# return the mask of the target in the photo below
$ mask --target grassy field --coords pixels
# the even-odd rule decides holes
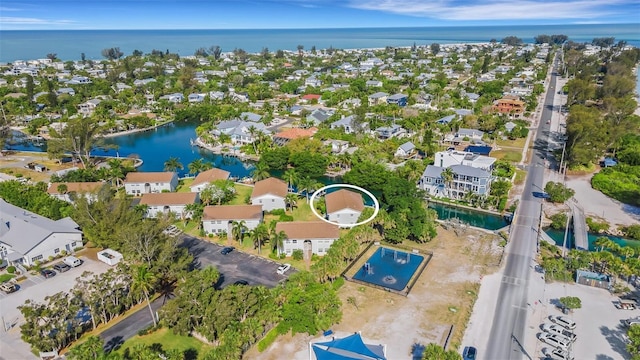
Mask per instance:
[[[510,162],[519,163],[522,158],[522,151],[517,149],[505,149],[501,150],[492,151],[491,156],[497,158],[495,159],[500,159],[505,160]]]
[[[523,183],[526,177],[527,172],[524,170],[516,169],[515,172],[516,174],[514,182],[515,185],[519,185]]]
[[[0,283],[3,283],[8,281],[15,277],[15,275],[11,274],[1,274],[0,277]]]
[[[252,193],[253,189],[253,187],[236,183],[234,186],[236,190],[236,194],[234,198],[229,204],[230,205],[245,205],[245,199]]]
[[[206,352],[212,348],[211,346],[207,345],[192,337],[187,336],[175,335],[173,332],[166,328],[162,328],[148,335],[140,336],[136,335],[136,336],[126,341],[117,352],[123,355],[125,349],[133,347],[140,344],[146,345],[157,344],[161,344],[164,350],[176,349],[184,353],[188,350],[192,352],[189,357],[185,356],[185,358],[196,359],[203,359]],[[192,355],[197,354],[197,357]]]
[[[180,193],[185,192],[191,192],[190,187],[194,180],[194,178],[190,178],[188,179],[184,179],[179,181],[179,183],[178,187],[176,191]]]
[[[521,149],[525,146],[526,138],[520,138],[518,139],[513,140],[507,139],[496,139],[496,144],[501,147],[506,147],[517,148]]]

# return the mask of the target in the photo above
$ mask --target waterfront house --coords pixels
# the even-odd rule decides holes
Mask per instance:
[[[279,254],[284,254],[287,256],[291,256],[294,250],[302,250],[310,259],[310,254],[325,255],[334,241],[338,239],[340,235],[339,226],[322,221],[295,221],[293,222],[280,222],[276,224],[276,232],[284,231],[286,237],[281,248],[278,249]]]
[[[247,230],[253,230],[263,221],[263,215],[262,206],[258,205],[221,205],[217,206],[206,206],[203,211],[202,222],[203,229],[206,234],[219,234],[225,232],[229,234],[231,231],[233,221],[243,221]]]
[[[139,196],[143,194],[149,193],[172,192],[176,190],[178,183],[178,175],[174,172],[129,172],[124,181],[125,191],[127,195],[132,195]]]
[[[277,209],[286,209],[285,198],[288,192],[288,188],[287,183],[279,179],[272,177],[256,182],[250,197],[252,205],[260,205],[263,211],[271,211]]]
[[[391,124],[393,125],[380,127],[376,129],[375,130],[375,131],[380,139],[384,140],[395,137],[399,137],[401,135],[406,133],[405,129],[401,127],[402,126],[395,124]]]
[[[46,192],[51,196],[67,202],[72,203],[79,197],[85,197],[90,203],[97,200],[97,194],[106,184],[103,182],[67,182],[63,183],[50,183]]]
[[[403,107],[407,105],[408,98],[407,95],[403,94],[393,94],[395,95],[388,96],[386,100],[388,104],[395,105],[399,105],[397,106]]]
[[[368,100],[369,106],[373,106],[386,103],[388,95],[390,94],[388,94],[384,92],[377,92],[368,96]]]
[[[147,207],[146,217],[151,218],[155,218],[159,216],[167,216],[170,214],[174,214],[179,219],[192,218],[192,213],[186,209],[189,204],[200,203],[199,194],[195,192],[185,193],[172,192],[170,193],[147,193],[143,194],[139,204]]]
[[[417,155],[417,150],[415,146],[412,142],[408,141],[398,147],[394,155],[397,157],[405,158],[409,158],[414,156]]]
[[[466,193],[472,193],[476,195],[483,196],[489,195],[492,176],[490,172],[482,169],[464,165],[453,165],[449,167],[453,173],[453,177],[448,185],[442,175],[446,168],[432,165],[428,165],[418,182],[418,187],[426,192],[428,195],[436,197],[446,197],[454,199],[463,198]]]
[[[452,150],[437,152],[434,157],[434,165],[445,168],[455,165],[463,165],[485,170],[491,172],[493,168],[493,166],[497,159],[492,157],[475,154],[471,152]]]
[[[194,179],[190,187],[191,192],[199,193],[203,190],[210,184],[218,180],[227,180],[230,176],[230,172],[220,169],[216,168],[212,168],[205,171],[200,172]]]
[[[250,144],[257,140],[260,132],[266,135],[270,134],[265,125],[261,123],[254,123],[236,119],[234,120],[221,121],[217,126],[217,129],[211,131],[212,135],[218,137],[223,133],[229,136],[233,144]]]
[[[82,233],[78,224],[68,217],[58,220],[52,220],[8,203],[0,198],[0,259],[5,260],[10,263],[28,266],[33,266],[36,262],[41,263],[46,262],[50,258],[61,254],[61,252],[72,253],[75,248],[83,246]]]
[[[343,225],[349,225],[357,223],[361,213],[364,209],[364,202],[360,193],[345,189],[340,189],[340,190],[329,193],[325,196],[326,216],[329,221]]]

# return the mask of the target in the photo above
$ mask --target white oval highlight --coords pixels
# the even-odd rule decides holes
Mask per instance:
[[[354,185],[348,184],[332,184],[323,187],[314,192],[310,198],[309,205],[313,214],[320,219],[330,224],[336,225],[343,228],[349,228],[365,224],[373,220],[377,215],[379,213],[380,207],[379,203],[377,199],[372,193],[365,189]],[[326,219],[318,213],[313,205],[315,199],[317,195],[326,190],[333,188],[349,188],[357,190],[362,192],[368,196],[373,200],[374,204],[374,213],[369,218],[362,221],[358,223],[352,224],[343,224],[335,222],[330,221]]]

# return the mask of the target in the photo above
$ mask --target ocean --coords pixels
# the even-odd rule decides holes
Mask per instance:
[[[60,60],[79,60],[83,52],[87,59],[102,60],[101,51],[106,48],[119,47],[127,56],[137,49],[147,54],[154,49],[176,53],[182,56],[193,55],[197,48],[219,45],[224,53],[239,48],[252,53],[261,51],[265,47],[272,51],[280,49],[296,51],[299,44],[308,50],[315,46],[318,50],[331,47],[338,49],[371,48],[382,48],[388,46],[401,46],[459,43],[470,43],[487,42],[493,39],[499,40],[507,36],[516,36],[531,44],[536,36],[542,34],[563,34],[577,42],[588,42],[597,37],[614,37],[616,41],[623,40],[632,46],[640,47],[640,24],[584,24],[578,25],[442,27],[370,28],[320,29],[185,30],[64,30],[0,31],[0,62],[45,58],[48,53],[55,53]]]

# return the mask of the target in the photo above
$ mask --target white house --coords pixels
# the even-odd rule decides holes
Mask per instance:
[[[409,141],[399,146],[395,153],[396,158],[397,157],[401,157],[405,158],[413,156],[416,152],[416,148],[414,144]]]
[[[182,192],[170,192],[168,193],[147,193],[143,194],[139,204],[147,206],[147,210],[146,217],[155,218],[161,215],[169,215],[170,213],[174,214],[178,218],[192,218],[192,213],[186,210],[187,205],[197,203],[199,202],[199,193],[195,192],[186,193]]]
[[[63,250],[71,254],[75,248],[82,246],[82,233],[78,224],[68,217],[55,221],[10,204],[0,198],[0,258],[12,263],[16,263],[31,266],[37,261],[43,262],[54,256],[59,255]]]
[[[369,106],[373,106],[386,103],[388,95],[390,94],[383,92],[377,92],[368,96],[368,100]]]
[[[137,196],[148,193],[172,192],[176,190],[178,183],[178,175],[174,172],[129,172],[124,181],[125,191],[127,195],[135,195]]]
[[[218,180],[225,180],[229,179],[230,172],[217,168],[213,168],[208,170],[201,172],[196,176],[190,187],[191,192],[195,192],[199,193],[203,190],[211,183]]]
[[[272,134],[263,123],[255,123],[236,119],[234,120],[223,121],[218,124],[216,129],[212,130],[211,134],[217,137],[224,133],[230,137],[233,144],[250,144],[257,140],[260,132],[266,135]]]
[[[434,159],[434,166],[446,168],[456,165],[463,165],[484,170],[491,172],[493,168],[493,166],[497,159],[492,157],[475,154],[471,152],[452,150],[437,152]]]
[[[97,107],[101,102],[103,100],[97,99],[90,99],[85,102],[78,105],[78,112],[86,116],[90,115],[95,111]]]
[[[285,197],[286,197],[288,190],[287,183],[279,179],[272,177],[256,182],[251,195],[251,203],[254,205],[260,205],[263,211],[271,211],[277,209],[286,209]]]
[[[203,212],[202,221],[203,229],[206,234],[219,234],[223,232],[229,233],[231,230],[232,221],[244,221],[247,230],[253,230],[262,222],[263,218],[262,206],[258,205],[221,205],[219,206],[206,206]]]
[[[352,115],[344,117],[330,124],[330,129],[337,129],[341,127],[343,128],[345,133],[350,134],[355,132],[359,130],[365,131],[368,127],[368,123],[362,123],[358,124],[355,117]]]
[[[97,194],[104,185],[106,184],[102,182],[68,182],[64,183],[50,183],[47,190],[48,194],[54,197],[72,204],[77,197],[82,196],[86,198],[89,202],[93,202],[97,200]]]
[[[286,256],[291,256],[294,250],[310,250],[312,254],[325,255],[332,243],[340,237],[340,231],[338,226],[322,221],[297,221],[293,222],[280,222],[276,224],[276,232],[284,231],[286,238],[283,242],[283,246],[279,251],[280,254],[286,254]]]
[[[357,223],[361,213],[364,209],[364,203],[361,194],[346,189],[342,189],[337,191],[330,193],[325,196],[326,216],[329,221],[343,225],[348,225]]]

